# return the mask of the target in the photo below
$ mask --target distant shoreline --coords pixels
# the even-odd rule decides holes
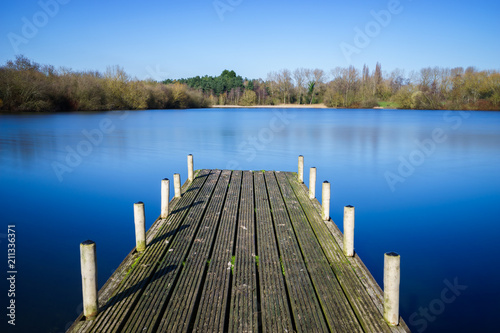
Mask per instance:
[[[305,108],[312,109],[310,108],[317,109],[337,109],[333,107],[328,107],[324,104],[279,104],[277,105],[255,105],[251,106],[231,105],[213,105],[209,107],[212,108]]]

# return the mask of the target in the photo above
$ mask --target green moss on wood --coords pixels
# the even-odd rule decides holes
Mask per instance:
[[[282,257],[279,258],[282,270],[282,273],[284,277],[285,275],[285,270]]]
[[[231,274],[234,274],[235,261],[235,257],[234,254],[231,258]]]

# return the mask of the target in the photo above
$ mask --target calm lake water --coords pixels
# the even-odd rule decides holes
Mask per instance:
[[[7,325],[8,285],[4,277],[2,284],[2,332],[63,332],[81,312],[81,282],[79,262],[79,243],[90,238],[97,243],[99,286],[103,285],[134,245],[133,202],[145,201],[148,228],[160,213],[160,180],[179,171],[183,183],[187,176],[186,154],[193,153],[196,168],[262,169],[296,171],[298,154],[305,155],[305,182],[308,183],[309,166],[318,168],[318,186],[325,179],[332,183],[331,217],[342,228],[343,206],[350,204],[356,207],[355,249],[381,286],[384,252],[395,251],[401,254],[401,314],[414,332],[466,332],[493,331],[500,308],[499,268],[500,246],[500,113],[433,111],[285,109],[203,109],[199,110],[160,110],[125,112],[77,113],[31,115],[0,115],[0,221],[0,244],[5,278],[7,272],[7,225],[16,225],[16,327]]]

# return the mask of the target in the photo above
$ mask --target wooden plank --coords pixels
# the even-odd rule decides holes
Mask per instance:
[[[257,237],[258,255],[258,271],[260,286],[260,290],[262,321],[262,330],[264,333],[285,332],[292,332],[295,330],[289,306],[288,295],[282,270],[276,237],[274,230],[269,201],[263,172],[254,172],[255,204]]]
[[[121,284],[131,269],[137,261],[141,254],[136,252],[134,248],[125,258],[116,270],[107,281],[103,287],[99,291],[99,307],[101,312],[107,307],[110,299],[113,295],[117,293],[117,289]],[[147,232],[146,237],[148,246],[150,246],[155,238],[160,237],[159,233],[160,231],[168,221],[165,219],[158,218]],[[88,332],[94,323],[96,321],[86,321],[82,313],[67,331],[68,333],[77,332]],[[172,198],[169,204],[169,215],[173,213],[180,205],[184,204],[180,198]],[[192,184],[191,182],[186,182],[181,189],[182,193],[186,192]],[[201,170],[197,170],[195,176],[196,178],[200,174]]]
[[[403,320],[399,327],[390,327],[382,319],[382,294],[380,288],[357,255],[348,259],[342,253],[342,235],[333,223],[321,221],[319,201],[309,199],[306,185],[298,184],[295,173],[205,170],[200,170],[193,182],[184,183],[182,198],[171,200],[169,217],[164,220],[158,219],[148,231],[148,248],[141,255],[133,250],[99,293],[101,311],[95,321],[83,321],[81,315],[68,332],[293,332],[410,332]]]
[[[304,209],[322,247],[329,260],[332,264],[332,268],[341,272],[337,276],[349,300],[365,330],[385,332],[389,330],[393,332],[409,332],[409,328],[401,317],[399,326],[388,326],[383,319],[383,293],[369,271],[355,252],[355,257],[346,257],[343,253],[343,236],[341,232],[333,222],[325,222],[320,218],[316,218],[321,211],[321,207],[318,201],[309,199],[307,187],[301,184],[295,184],[293,180],[297,178],[294,173],[286,173],[288,178]]]
[[[276,177],[278,181],[292,224],[312,281],[324,313],[331,331],[338,332],[363,332],[352,309],[349,303],[346,299],[344,293],[321,248],[321,247],[293,190],[289,183],[285,173],[276,173]]]
[[[290,220],[274,172],[266,171],[265,176],[269,196],[273,219],[274,226],[277,237],[283,272],[284,274],[295,324],[296,332],[329,332],[326,323],[306,266]]]
[[[188,208],[192,203],[199,189],[204,184],[209,171],[205,170],[200,172],[196,180],[190,187],[188,191],[179,201],[177,206],[171,213],[164,225],[157,235],[148,246],[146,250],[130,268],[125,278],[119,285],[111,298],[109,298],[102,308],[96,320],[92,321],[92,325],[87,330],[91,332],[111,332],[119,330],[123,321],[133,309],[137,299],[142,293],[142,288],[148,281],[150,274],[154,271],[157,266],[167,242],[175,236],[179,228],[179,224],[182,220]],[[130,273],[134,270],[134,274]]]
[[[193,329],[194,332],[225,332],[225,322],[231,285],[231,263],[236,229],[242,177],[242,171],[233,171],[230,182],[228,186],[228,191],[221,219],[207,273]]]
[[[118,304],[113,306],[109,313],[106,314],[107,319],[97,323],[93,328],[93,331],[104,331],[111,332],[120,330],[124,320],[133,309],[139,296],[143,293],[143,288],[148,282],[151,275],[157,268],[158,264],[165,252],[168,242],[172,240],[180,228],[179,226],[187,211],[207,177],[209,171],[207,170],[201,172],[196,182],[190,188],[190,192],[183,197],[179,202],[181,203],[178,208],[174,210],[167,220],[163,228],[158,235],[148,246],[141,259],[136,264],[134,268],[127,277],[113,298],[121,300]],[[122,300],[122,295],[126,296]],[[135,291],[130,294],[129,291]]]
[[[162,319],[158,330],[164,332],[187,332],[189,328],[190,323],[201,284],[204,277],[213,242],[215,237],[227,190],[231,172],[226,170],[222,172],[208,207],[188,256],[183,264],[183,268],[179,280],[174,290]]]
[[[250,171],[244,171],[243,176],[240,204],[238,214],[237,237],[233,273],[234,271],[231,295],[229,322],[229,332],[253,332],[258,330],[258,316],[257,293],[256,269],[255,258],[256,254],[255,247],[255,213],[254,208],[253,173]]]
[[[202,217],[220,174],[220,170],[211,170],[205,183],[198,194],[194,202],[191,206],[184,220],[163,259],[143,290],[135,310],[127,320],[124,326],[124,332],[152,332],[156,331],[159,321],[164,310],[173,287],[182,268],[182,263],[185,259],[191,245]]]

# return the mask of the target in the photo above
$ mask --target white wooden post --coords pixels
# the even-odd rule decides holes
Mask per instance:
[[[83,304],[85,320],[94,320],[98,313],[98,300],[97,277],[96,252],[96,243],[90,240],[80,243],[81,270],[82,282]]]
[[[384,277],[383,281],[384,287],[384,319],[391,325],[395,326],[399,324],[399,300],[400,278],[400,255],[394,252],[390,252],[384,254]]]
[[[322,192],[322,217],[324,221],[328,221],[330,218],[330,205],[331,187],[330,183],[328,181],[324,181],[323,183]]]
[[[161,185],[161,218],[164,219],[168,217],[169,201],[170,183],[169,179],[166,178],[162,180]]]
[[[138,202],[134,204],[134,221],[135,225],[136,245],[136,251],[141,252],[146,249],[146,238],[145,221],[145,217],[144,202]]]

